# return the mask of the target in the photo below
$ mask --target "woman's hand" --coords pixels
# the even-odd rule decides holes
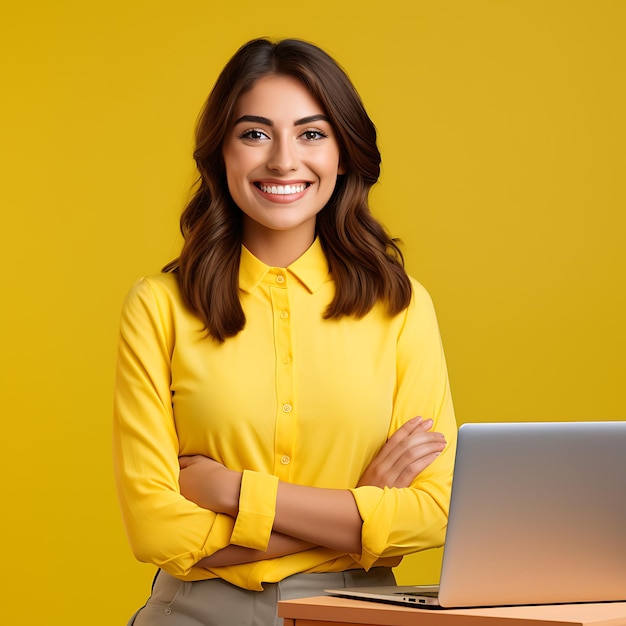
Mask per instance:
[[[432,420],[424,420],[420,417],[411,419],[399,428],[387,441],[363,473],[356,487],[367,485],[381,487],[409,487],[414,478],[418,475],[435,460],[445,447],[446,442],[443,434],[429,431],[433,424]]]
[[[181,494],[187,499],[201,507],[219,513],[224,513],[233,517],[237,517],[241,479],[241,473],[229,469],[218,462],[208,457],[200,455],[184,456],[179,458],[180,470],[179,482]]]

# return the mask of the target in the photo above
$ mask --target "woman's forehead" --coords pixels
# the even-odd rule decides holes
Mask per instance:
[[[306,86],[298,79],[291,76],[270,74],[260,78],[253,84],[251,88],[240,95],[235,105],[233,119],[234,121],[243,116],[258,116],[277,121],[295,121],[315,115],[325,115],[326,111]]]

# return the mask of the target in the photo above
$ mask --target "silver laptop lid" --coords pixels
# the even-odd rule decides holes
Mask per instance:
[[[442,606],[478,606],[626,600],[626,422],[543,422],[531,423],[464,424],[460,427],[449,520],[442,568],[439,600]]]

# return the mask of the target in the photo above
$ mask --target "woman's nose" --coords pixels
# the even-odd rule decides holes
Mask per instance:
[[[275,138],[272,143],[272,147],[267,164],[269,169],[278,172],[283,173],[295,170],[298,162],[297,149],[290,138]]]

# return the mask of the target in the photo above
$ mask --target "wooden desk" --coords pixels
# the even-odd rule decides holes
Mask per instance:
[[[278,613],[284,620],[285,626],[349,626],[353,625],[374,626],[626,626],[626,602],[613,603],[533,606],[471,609],[422,609],[326,596],[278,602]]]

